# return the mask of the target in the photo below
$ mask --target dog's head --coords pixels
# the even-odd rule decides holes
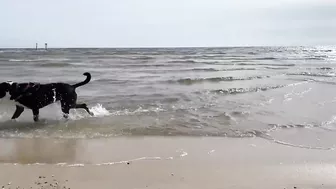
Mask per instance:
[[[0,99],[5,97],[7,93],[9,93],[12,83],[13,82],[2,82],[4,83],[0,83]]]

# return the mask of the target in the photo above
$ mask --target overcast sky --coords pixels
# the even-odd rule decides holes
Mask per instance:
[[[336,0],[59,0],[55,1],[37,0],[0,0],[0,47],[33,47],[37,41],[42,47],[44,42],[48,42],[50,47],[159,47],[202,46],[289,45],[336,45]]]

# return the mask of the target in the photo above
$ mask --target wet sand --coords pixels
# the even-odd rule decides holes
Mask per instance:
[[[185,137],[121,137],[110,139],[9,139],[0,139],[1,148],[0,155],[0,184],[6,188],[76,188],[80,189],[91,188],[108,189],[112,188],[125,189],[133,188],[166,189],[176,188],[191,189],[212,188],[216,189],[223,188],[250,188],[255,189],[282,188],[336,188],[336,152],[332,150],[309,149],[280,145],[261,138],[251,138],[239,139],[235,138]]]

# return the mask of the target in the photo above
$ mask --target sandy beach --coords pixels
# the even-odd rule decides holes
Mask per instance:
[[[137,188],[162,189],[179,188],[183,189],[206,188],[240,188],[277,188],[281,189],[295,187],[299,189],[336,188],[336,154],[334,150],[322,150],[298,148],[277,144],[263,139],[257,138],[236,139],[232,138],[166,137],[119,137],[121,138],[76,140],[64,139],[1,139],[0,166],[0,183],[6,188],[71,188],[78,189],[95,188],[104,189],[115,188],[122,189]]]

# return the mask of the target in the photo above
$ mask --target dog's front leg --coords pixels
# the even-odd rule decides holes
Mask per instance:
[[[16,105],[16,109],[11,119],[15,119],[19,117],[21,115],[24,110],[25,109],[21,106]]]
[[[33,112],[33,118],[36,123],[39,119],[39,109],[34,109],[32,110]]]

